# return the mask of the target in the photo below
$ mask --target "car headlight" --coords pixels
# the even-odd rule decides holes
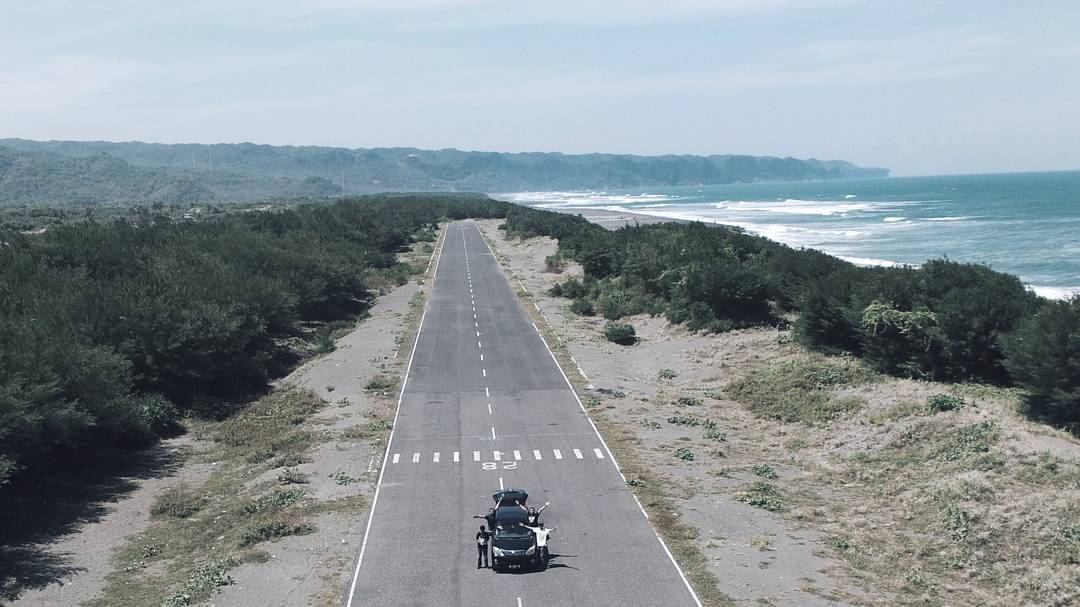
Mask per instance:
[[[498,547],[493,547],[492,552],[493,550],[493,556],[500,557],[504,556],[504,551]]]
[[[525,553],[527,555],[531,555],[535,554],[536,547],[531,547],[527,549]]]

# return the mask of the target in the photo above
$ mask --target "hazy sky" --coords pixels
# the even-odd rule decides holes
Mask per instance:
[[[351,147],[402,146],[508,151],[667,153],[738,153],[845,159],[908,174],[1080,169],[1080,1],[767,0],[210,0],[0,0],[0,137],[339,145]]]

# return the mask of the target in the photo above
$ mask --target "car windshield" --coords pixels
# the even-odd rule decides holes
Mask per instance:
[[[526,512],[517,506],[505,506],[496,510],[495,518],[498,524],[503,525],[512,525],[524,522],[527,518]]]
[[[518,525],[496,526],[495,535],[496,539],[531,539],[532,533],[529,529]]]

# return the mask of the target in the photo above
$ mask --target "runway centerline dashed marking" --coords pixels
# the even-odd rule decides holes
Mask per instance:
[[[479,451],[473,451],[473,461],[476,462],[480,462],[481,460],[481,452]]]
[[[576,459],[583,459],[583,455],[580,449],[574,448],[572,450]]]
[[[419,452],[415,452],[417,453],[414,453],[412,459],[412,463],[419,463],[421,454]]]
[[[537,460],[542,460],[542,455],[540,450],[533,450],[534,459]]]
[[[432,463],[439,463],[440,461],[440,453],[436,451],[436,452],[433,453],[433,456]]]
[[[604,459],[604,456],[600,448],[595,448],[593,449],[594,453],[598,459]]]
[[[553,449],[553,452],[555,459],[561,460],[562,458],[562,454],[560,450],[558,449]]]
[[[455,463],[459,463],[460,461],[460,452],[458,451],[454,451],[453,454],[453,462]]]
[[[521,454],[519,450],[514,450],[513,452],[513,456],[516,461],[520,461],[522,459]]]
[[[392,458],[392,462],[393,464],[397,464],[399,462],[400,454],[395,453]]]

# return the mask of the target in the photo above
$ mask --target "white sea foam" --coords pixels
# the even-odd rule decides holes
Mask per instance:
[[[847,194],[843,197],[846,199],[853,199],[857,197],[855,194]]]
[[[771,201],[722,201],[709,204],[713,208],[719,210],[748,213],[761,212],[780,214],[824,216],[841,216],[847,214],[891,209],[906,204],[902,202],[879,203],[855,202],[840,200],[816,200],[787,199]]]
[[[974,219],[977,217],[965,216],[945,216],[943,217],[935,217],[925,218],[925,221],[942,222],[947,222],[964,221]]]
[[[895,217],[889,216],[891,217],[886,217],[882,220],[886,223],[894,223],[907,221],[906,217]]]
[[[1075,295],[1080,294],[1080,286],[1072,287],[1058,287],[1035,285],[1027,285],[1026,287],[1038,295],[1048,299],[1059,300],[1065,300],[1070,298]]]
[[[902,266],[918,267],[917,265],[911,264],[904,264],[896,261],[872,258],[840,255],[834,255],[834,256],[859,266],[870,267],[904,267]]]

